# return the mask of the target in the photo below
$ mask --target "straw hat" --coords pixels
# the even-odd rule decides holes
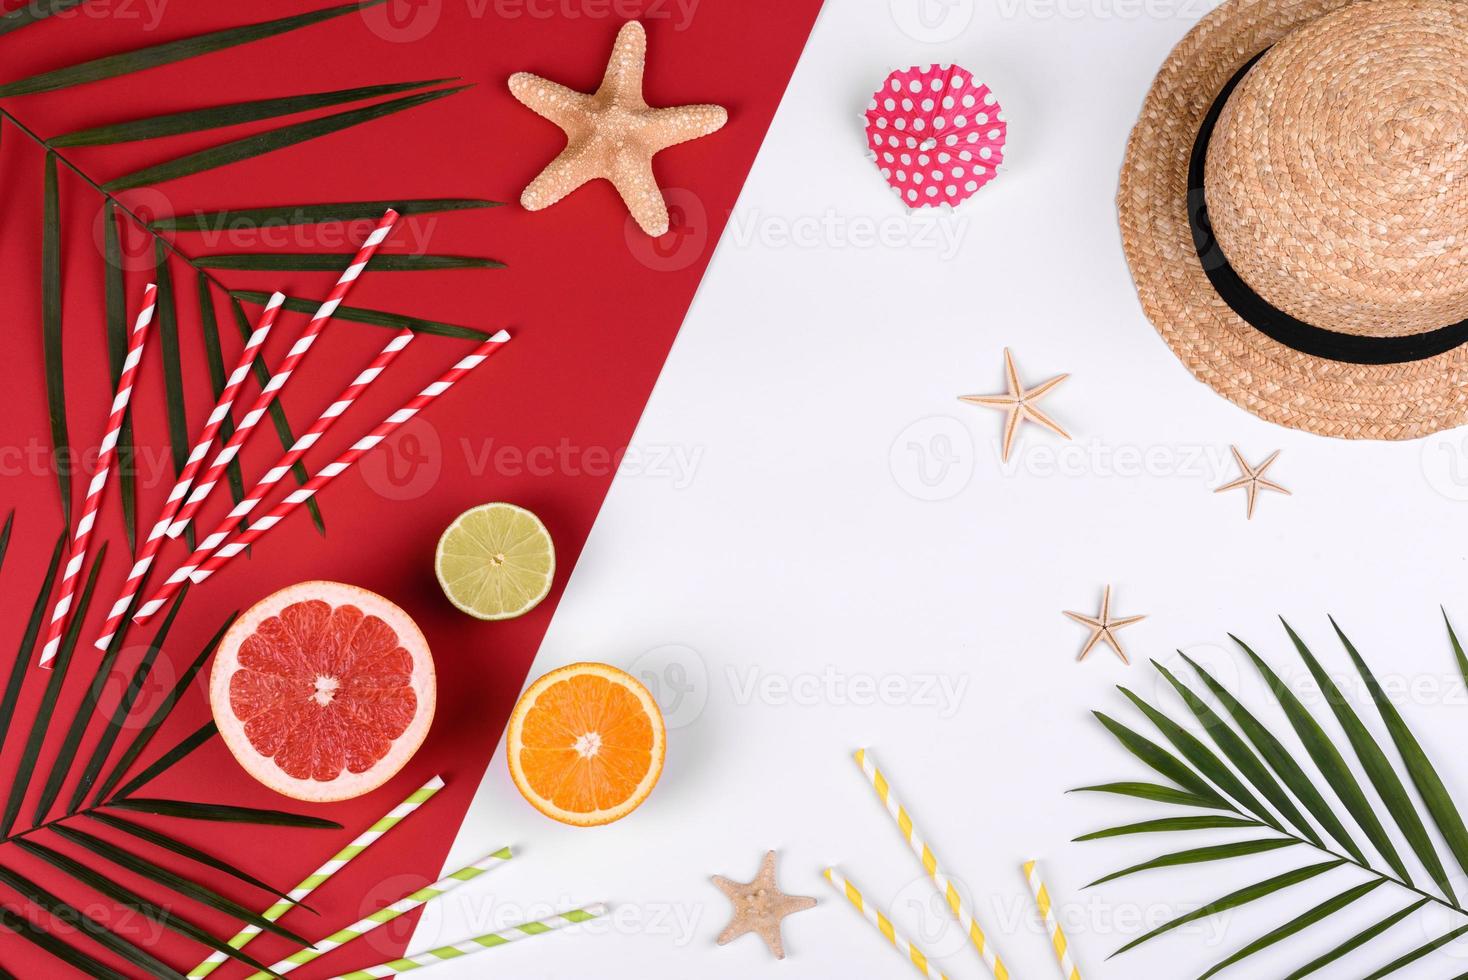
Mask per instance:
[[[1156,78],[1129,141],[1117,196],[1125,251],[1144,310],[1168,344],[1201,381],[1266,420],[1329,436],[1408,440],[1468,421],[1468,0],[1225,0],[1178,43]]]

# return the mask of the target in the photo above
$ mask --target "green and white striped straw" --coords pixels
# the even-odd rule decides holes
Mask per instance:
[[[501,865],[514,857],[507,846],[470,865],[385,907],[320,941],[312,947],[299,950],[272,966],[271,970],[278,974],[285,974],[406,914]],[[258,971],[246,980],[266,980],[271,974]]]
[[[435,776],[385,816],[374,824],[288,893],[290,901],[278,901],[261,915],[273,923],[313,892],[380,838],[439,792],[446,785],[440,777]],[[223,953],[216,951],[186,974],[190,980],[199,980],[209,975],[230,958]],[[263,931],[255,925],[247,925],[229,941],[229,945],[238,950],[249,943]]]
[[[375,980],[426,967],[588,921],[606,914],[606,905],[598,903],[533,922],[525,923],[456,944],[445,946],[332,978],[332,980]]]

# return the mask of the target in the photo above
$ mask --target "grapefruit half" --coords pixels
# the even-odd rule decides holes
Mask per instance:
[[[259,782],[288,797],[311,802],[332,802],[357,797],[377,788],[398,772],[420,747],[432,722],[436,703],[436,673],[427,642],[413,620],[394,603],[365,589],[336,582],[310,581],[290,586],[256,603],[233,624],[220,643],[211,675],[210,696],[213,715],[224,742],[244,769]]]

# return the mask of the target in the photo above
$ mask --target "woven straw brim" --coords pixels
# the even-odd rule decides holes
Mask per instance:
[[[1235,403],[1266,420],[1318,434],[1344,438],[1398,440],[1420,437],[1468,422],[1468,351],[1462,347],[1428,359],[1389,365],[1353,364],[1309,356],[1270,339],[1238,316],[1215,292],[1197,256],[1188,219],[1187,178],[1189,161],[1200,123],[1223,87],[1245,62],[1301,25],[1346,5],[1351,0],[1227,0],[1192,29],[1172,51],[1150,90],[1127,146],[1117,199],[1124,249],[1144,311],[1167,343],[1196,377]]]

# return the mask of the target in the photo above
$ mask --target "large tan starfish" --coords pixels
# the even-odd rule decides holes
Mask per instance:
[[[962,402],[1003,410],[1007,413],[1002,448],[1002,461],[1008,461],[1017,431],[1023,421],[1030,420],[1067,439],[1069,435],[1063,428],[1034,404],[1067,378],[1069,374],[1061,374],[1030,388],[1025,388],[1020,380],[1011,352],[1006,348],[1004,352],[1008,392],[1004,394],[959,396]]]
[[[649,107],[641,95],[646,53],[646,34],[640,22],[630,21],[620,29],[602,83],[595,93],[585,94],[529,73],[515,73],[509,80],[510,90],[520,102],[560,127],[568,137],[567,147],[523,191],[520,204],[532,211],[550,206],[593,178],[610,179],[640,227],[651,236],[665,235],[670,225],[667,207],[652,170],[652,157],[662,149],[715,132],[725,124],[728,112],[718,105],[692,105],[664,108]]]
[[[1280,455],[1280,451],[1276,450],[1258,465],[1251,468],[1235,445],[1229,447],[1241,473],[1241,477],[1215,489],[1216,493],[1243,487],[1247,490],[1246,519],[1252,519],[1259,491],[1263,489],[1291,495],[1291,491],[1280,485],[1265,478],[1264,474]]]
[[[740,883],[721,876],[713,876],[712,881],[730,900],[734,908],[730,923],[716,941],[720,947],[747,933],[754,932],[762,938],[777,959],[784,959],[784,952],[781,931],[781,920],[788,915],[814,907],[817,903],[814,898],[786,895],[778,889],[775,867],[776,857],[774,850],[766,853],[758,874],[751,883]]]
[[[1143,620],[1145,615],[1113,618],[1110,614],[1109,607],[1111,587],[1106,585],[1100,611],[1097,616],[1093,617],[1070,611],[1063,613],[1069,618],[1090,628],[1091,633],[1076,660],[1083,660],[1099,641],[1104,641],[1113,650],[1123,663],[1129,665],[1130,661],[1114,634],[1116,630]]]

